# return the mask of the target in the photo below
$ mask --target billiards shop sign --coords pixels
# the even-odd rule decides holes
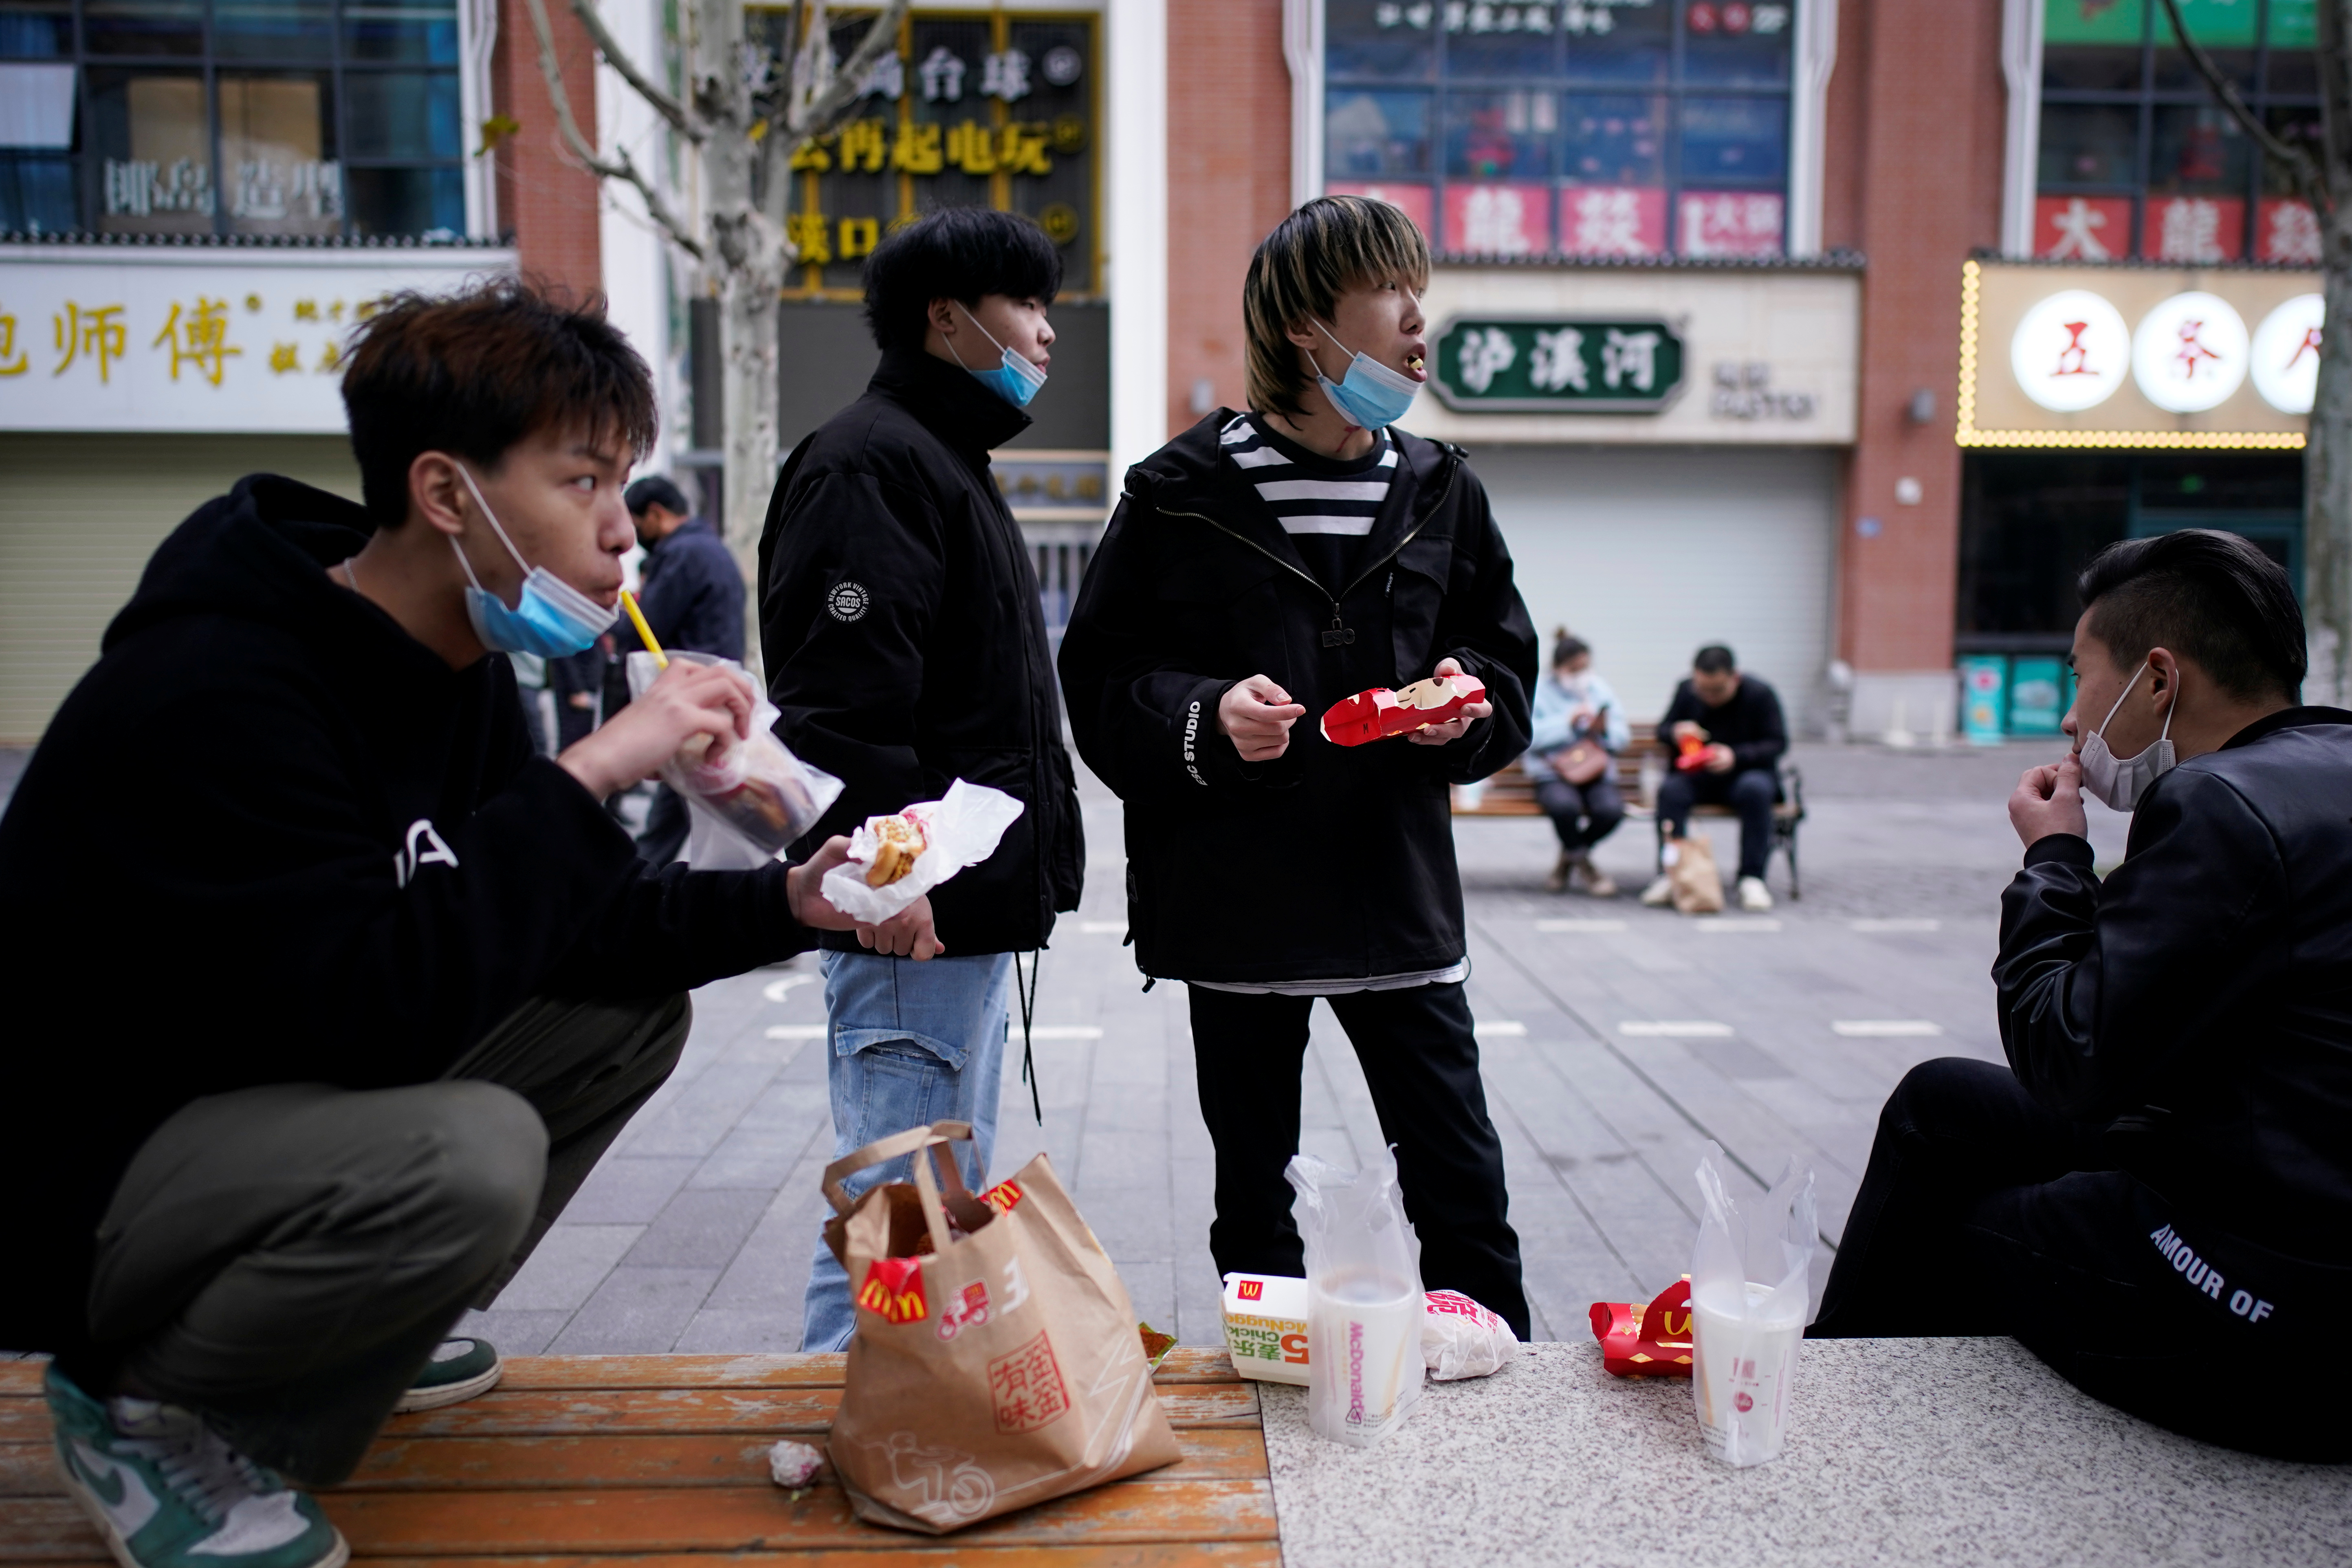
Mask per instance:
[[[1657,413],[1670,405],[1683,386],[1685,353],[1684,341],[1671,323],[1654,318],[1591,318],[1462,317],[1448,321],[1437,338],[1432,381],[1447,407],[1465,413]]]

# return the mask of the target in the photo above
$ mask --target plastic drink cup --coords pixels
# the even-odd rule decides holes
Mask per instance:
[[[1802,1319],[1759,1321],[1715,1311],[1695,1292],[1692,1301],[1694,1337],[1694,1396],[1704,1443],[1712,1456],[1736,1468],[1759,1464],[1779,1457],[1785,1435],[1794,1373],[1804,1326]],[[1746,1287],[1750,1310],[1773,1294],[1770,1288],[1749,1281]]]
[[[1365,1274],[1347,1274],[1310,1283],[1308,1311],[1310,1373],[1309,1424],[1321,1436],[1364,1447],[1378,1441],[1417,1398],[1424,1369],[1420,1336],[1423,1307],[1421,1292],[1398,1280]]]

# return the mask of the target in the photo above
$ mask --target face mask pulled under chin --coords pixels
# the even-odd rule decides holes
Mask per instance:
[[[491,529],[525,574],[517,605],[510,608],[481,585],[457,539],[449,540],[469,583],[466,599],[469,620],[480,642],[493,650],[557,658],[582,652],[616,620],[618,610],[604,608],[542,566],[530,566],[521,556],[488,507],[469,470],[461,463],[458,469]]]
[[[977,330],[1001,351],[999,365],[973,372],[967,364],[966,371],[1015,408],[1024,409],[1048,379],[1046,372],[1023,355],[996,341],[967,309],[963,311]],[[964,363],[950,339],[950,352],[957,352],[958,364]]]
[[[2176,765],[2175,749],[2168,735],[2172,709],[2168,706],[2159,738],[2131,758],[2117,759],[2109,748],[2103,732],[2148,666],[2144,660],[2111,709],[2100,727],[2084,740],[2078,753],[2084,789],[2113,810],[2131,812],[2156,780]]]
[[[1342,382],[1335,384],[1318,368],[1318,384],[1324,395],[1343,416],[1362,429],[1376,430],[1386,428],[1408,413],[1419,389],[1419,384],[1402,373],[1379,363],[1364,353],[1354,353]],[[1346,353],[1345,345],[1318,320],[1315,326]]]

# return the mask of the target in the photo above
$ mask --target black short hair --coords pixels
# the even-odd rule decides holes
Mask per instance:
[[[639,479],[628,487],[624,497],[625,507],[634,517],[643,517],[651,507],[657,505],[680,517],[691,517],[693,508],[677,486],[665,476],[654,475]]]
[[[358,328],[341,386],[365,506],[380,527],[397,527],[407,516],[409,468],[424,451],[446,451],[494,469],[512,447],[541,429],[584,425],[595,441],[617,437],[636,458],[651,449],[659,423],[651,374],[621,331],[608,321],[601,294],[576,303],[567,293],[533,280],[502,275],[442,297],[410,291],[394,295]]]
[[[1702,647],[1694,656],[1693,668],[1696,671],[1711,674],[1732,672],[1736,669],[1736,661],[1732,651],[1727,646],[1717,644]]]
[[[935,211],[887,235],[865,263],[865,313],[877,346],[919,348],[925,338],[927,310],[931,300],[949,297],[974,306],[983,295],[998,294],[1050,303],[1063,280],[1061,254],[1036,222],[1024,215],[975,206],[952,206]]]
[[[2242,700],[2298,700],[2308,660],[2305,622],[2287,574],[2278,563],[2242,535],[2210,529],[2184,529],[2158,536],[2121,541],[2104,549],[2081,574],[2076,586],[2090,615],[2088,628],[2121,668],[2135,668],[2159,645],[2193,662],[2222,689]]]
[[[1556,668],[1591,652],[1587,642],[1564,628],[1556,629],[1554,645],[1551,655],[1551,666]]]

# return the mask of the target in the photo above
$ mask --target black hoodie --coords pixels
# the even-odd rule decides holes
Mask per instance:
[[[1459,448],[1395,431],[1401,465],[1346,587],[1336,598],[1313,576],[1255,489],[1221,455],[1219,433],[1234,415],[1221,409],[1128,472],[1125,494],[1089,566],[1061,649],[1060,667],[1080,755],[1125,801],[1130,931],[1145,973],[1190,980],[1240,982],[1365,978],[1445,968],[1465,956],[1463,904],[1451,831],[1449,785],[1490,775],[1526,749],[1538,646],[1486,497]],[[1486,683],[1495,712],[1453,743],[1433,748],[1395,739],[1349,749],[1325,741],[1317,721],[1340,698],[1425,678],[1449,655]],[[1257,672],[1272,677],[1306,710],[1279,760],[1251,766],[1216,729],[1216,706],[1230,686]]]
[[[359,506],[288,479],[256,475],[198,510],[160,546],[93,666],[59,709],[0,821],[0,963],[20,1015],[6,1056],[11,1126],[0,1140],[0,1183],[16,1231],[0,1305],[0,1348],[69,1350],[81,1342],[93,1231],[121,1173],[151,1131],[194,1098],[273,1082],[310,1081],[362,1089],[431,1081],[516,1005],[535,995],[658,996],[783,957],[810,943],[790,915],[782,866],[741,873],[646,872],[602,805],[559,765],[531,755],[509,661],[493,656],[455,671],[372,604],[332,582],[324,568],[358,552],[373,526]]]
[[[957,777],[1001,790],[1025,803],[992,856],[930,891],[938,934],[950,957],[1026,951],[1045,946],[1057,912],[1077,908],[1085,852],[1072,765],[1064,744],[1052,658],[1027,543],[990,474],[990,452],[1031,422],[966,371],[919,350],[887,351],[865,395],[802,443],[779,476],[759,547],[761,639],[781,737],[796,753],[845,780],[844,793],[812,836],[849,831],[867,817],[940,797]],[[854,938],[828,933],[825,946],[855,952]]]

